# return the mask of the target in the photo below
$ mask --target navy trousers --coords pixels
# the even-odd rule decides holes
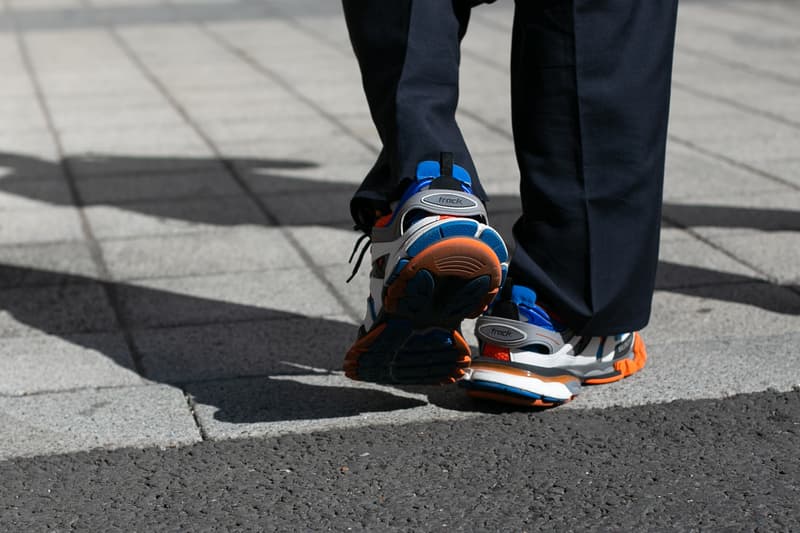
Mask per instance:
[[[516,282],[534,288],[542,302],[572,328],[585,335],[609,335],[642,329],[649,319],[658,253],[663,175],[677,0],[516,0],[511,57],[512,117],[515,149],[519,165],[522,214],[513,229],[516,247],[509,273]],[[455,117],[459,91],[460,41],[466,31],[472,5],[484,2],[464,0],[343,0],[344,11],[370,109],[384,148],[352,200],[351,209],[357,225],[369,226],[375,213],[400,196],[420,160],[437,159],[440,152],[453,152],[455,161],[472,175],[477,196],[487,199]]]

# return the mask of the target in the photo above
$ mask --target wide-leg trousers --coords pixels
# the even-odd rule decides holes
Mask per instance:
[[[513,230],[516,246],[509,273],[516,283],[532,287],[546,306],[566,324],[583,335],[609,335],[642,329],[649,319],[658,255],[664,162],[677,5],[676,0],[516,0],[510,66],[514,144],[520,172],[521,215]],[[419,161],[438,158],[440,152],[452,152],[456,163],[471,173],[476,195],[487,198],[455,117],[459,93],[460,42],[466,32],[474,0],[343,0],[344,12],[371,113],[383,145],[379,156],[352,200],[351,209],[357,225],[368,226],[374,213],[401,196]]]

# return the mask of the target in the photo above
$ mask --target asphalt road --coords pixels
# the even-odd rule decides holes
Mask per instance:
[[[460,421],[376,427],[282,436],[277,438],[210,442],[184,448],[101,451],[0,462],[0,531],[222,531],[226,530],[421,531],[442,530],[465,531],[612,530],[645,531],[797,531],[800,527],[800,391],[786,393],[766,392],[717,400],[685,401],[618,409],[503,412]]]

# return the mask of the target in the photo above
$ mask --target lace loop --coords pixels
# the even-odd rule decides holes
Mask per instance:
[[[371,244],[371,240],[370,235],[364,233],[356,242],[348,262],[348,263],[352,263],[360,246],[366,239],[366,244],[362,247],[357,260],[349,278],[345,281],[348,283],[353,279],[359,270],[367,251],[368,251]]]

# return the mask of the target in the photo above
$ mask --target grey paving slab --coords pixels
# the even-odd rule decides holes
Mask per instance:
[[[102,287],[98,283],[85,282],[53,286],[0,289],[0,337],[35,335],[43,333],[54,334],[100,332],[117,330],[116,320]]]
[[[764,279],[762,275],[710,245],[683,233],[684,238],[670,238],[661,243],[659,257],[660,261],[656,283],[657,289],[664,289],[718,284],[723,283],[752,281]]]
[[[743,168],[739,168],[673,143],[668,146],[665,172],[664,197],[666,201],[684,201],[692,203],[702,199],[714,203],[718,198],[725,197],[738,199],[756,194],[790,192],[786,186]]]
[[[701,340],[691,342],[663,343],[648,345],[649,360],[644,370],[628,379],[611,386],[585,387],[582,395],[567,407],[577,409],[640,405],[650,403],[659,403],[682,399],[721,398],[741,393],[775,389],[781,391],[789,391],[800,385],[800,356],[795,348],[800,338],[796,332],[784,335],[762,336],[758,335],[709,341]]]
[[[755,165],[763,170],[779,177],[782,179],[791,183],[796,187],[800,187],[800,157],[795,158],[783,159],[770,159],[756,162]]]
[[[0,288],[13,288],[42,285],[57,285],[74,281],[76,276],[95,279],[99,276],[99,271],[86,243],[81,241],[65,243],[7,246],[0,246]]]
[[[355,244],[361,233],[353,230],[351,221],[348,228],[346,223],[338,228],[315,225],[288,228],[288,230],[310,256],[314,264],[326,267],[339,267],[343,270],[347,265],[348,259]],[[350,275],[348,270],[348,275],[334,283],[342,282]],[[365,263],[362,270],[370,270]]]
[[[800,290],[800,232],[794,231],[779,231],[766,233],[758,231],[752,231],[747,235],[740,235],[728,237],[714,237],[714,242],[724,249],[738,257],[742,258],[762,271],[768,274],[771,279],[783,284],[791,285]]]
[[[105,153],[95,150],[73,152],[69,153],[69,165],[75,175],[78,179],[92,177],[104,178],[110,176],[141,174],[163,174],[167,173],[184,174],[219,173],[224,172],[221,162],[204,151],[197,154],[185,153],[178,150],[164,153],[150,154],[134,150],[117,149]],[[120,194],[124,194],[131,187],[120,187]],[[141,191],[147,192],[147,185],[143,184]],[[89,184],[85,187],[89,189],[93,186]]]
[[[338,373],[325,375],[305,375],[242,379],[189,385],[187,389],[196,404],[195,409],[198,419],[208,436],[214,440],[235,438],[273,436],[291,433],[302,433],[329,430],[333,428],[404,424],[412,422],[458,420],[473,417],[474,413],[445,409],[429,404],[424,393],[408,392],[395,388],[353,382]]]
[[[331,137],[306,139],[300,142],[296,140],[253,137],[244,139],[235,139],[219,138],[214,140],[222,153],[231,158],[244,157],[258,157],[275,160],[306,160],[311,157],[316,158],[324,157],[354,161],[363,161],[374,157],[376,151],[371,147],[366,147],[358,141],[343,134]],[[324,152],[319,149],[320,144],[326,147]]]
[[[668,202],[664,207],[663,212],[665,218],[692,229],[706,238],[729,237],[757,230],[764,232],[781,231],[797,231],[800,226],[800,191],[785,190],[780,193],[772,193],[731,196],[720,196],[716,198],[693,201]]]
[[[646,339],[658,344],[682,341],[713,341],[730,337],[740,337],[750,335],[779,335],[797,332],[800,322],[800,296],[787,288],[766,283],[732,283],[689,288],[683,289],[675,288],[670,291],[656,291],[653,302],[653,310],[650,323],[646,330]]]
[[[334,225],[345,228],[352,227],[353,223],[350,213],[350,202],[354,191],[348,190],[327,191],[318,193],[312,189],[294,194],[276,194],[260,195],[261,199],[270,212],[275,216],[281,225],[290,226],[319,225]]]
[[[83,239],[79,216],[76,209],[69,207],[40,207],[36,208],[16,210],[8,216],[4,216],[0,222],[0,245],[78,241]]]
[[[120,203],[139,202],[149,200],[160,200],[188,198],[198,196],[202,197],[234,195],[242,191],[226,172],[219,171],[202,171],[182,173],[145,173],[122,175],[114,175],[113,163],[106,166],[106,173],[100,176],[78,179],[77,187],[85,204],[106,203]]]
[[[72,205],[72,199],[68,186],[64,180],[43,180],[19,179],[0,177],[0,212],[5,211],[46,207],[53,204],[58,205]]]
[[[260,154],[255,154],[259,157],[249,157],[235,151],[230,156],[234,165],[253,191],[258,194],[269,194],[292,193],[308,191],[320,194],[330,191],[354,193],[360,183],[375,161],[375,156],[371,153],[368,158],[353,161],[327,157],[320,153],[310,153],[299,159],[289,160],[262,158]]]
[[[134,331],[133,335],[147,378],[163,382],[186,383],[202,380],[248,376],[307,373],[307,367],[329,370],[340,370],[343,356],[355,338],[357,327],[338,318],[288,318],[248,322]]]
[[[284,318],[292,315],[313,317],[339,315],[345,312],[341,305],[307,267],[284,270],[215,275],[185,278],[150,279],[118,286],[117,295],[126,324],[135,328],[170,326],[192,324],[206,324],[272,318]]]
[[[302,259],[278,229],[257,227],[236,227],[228,229],[219,229],[212,233],[107,241],[101,243],[105,259],[112,276],[119,280],[126,279],[223,273],[228,272],[257,271],[302,266]]]
[[[180,390],[167,386],[142,386],[123,389],[86,390],[19,397],[0,397],[0,460],[13,457],[66,453],[81,450],[100,448],[175,446],[198,442],[200,437],[185,399]]]
[[[149,236],[165,236],[192,233],[208,233],[220,227],[243,226],[266,226],[270,224],[251,198],[241,195],[211,198],[191,198],[178,201],[161,201],[135,202],[110,206],[97,205],[86,208],[85,213],[97,239],[112,239]]]
[[[113,387],[143,384],[143,380],[136,374],[131,356],[123,338],[120,334],[84,334],[80,335],[54,335],[27,337],[7,338],[0,344],[0,365],[4,369],[0,376],[0,395],[22,395],[34,393],[97,387]]]

